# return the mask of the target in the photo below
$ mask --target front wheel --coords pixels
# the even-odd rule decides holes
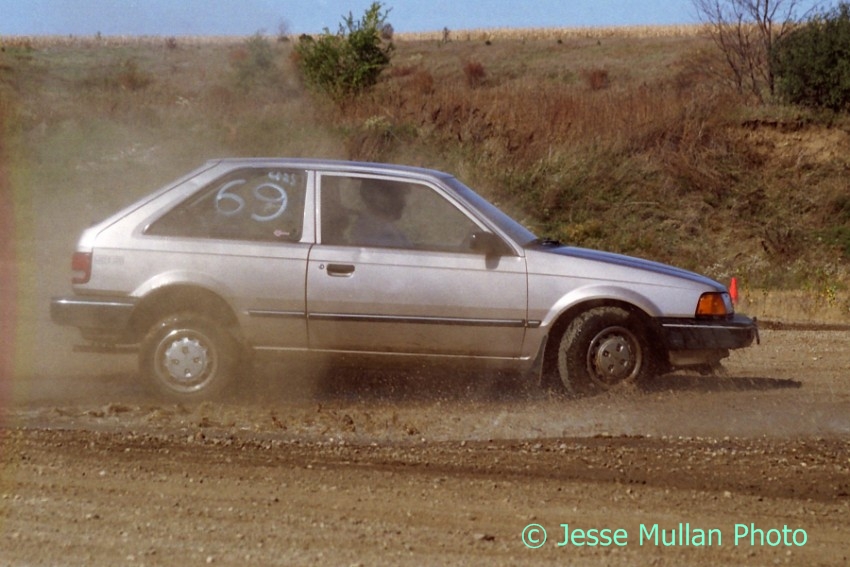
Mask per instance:
[[[582,313],[571,322],[562,336],[558,352],[558,367],[560,378],[568,392],[575,394],[588,394],[607,391],[622,384],[637,384],[653,376],[656,363],[648,343],[643,326],[638,318],[626,310],[616,307],[598,307]]]
[[[207,399],[219,394],[232,382],[238,358],[238,346],[230,333],[214,322],[200,315],[192,313],[181,313],[163,319],[153,326],[142,342],[140,352],[140,370],[151,386],[160,394],[172,399],[187,401]]]

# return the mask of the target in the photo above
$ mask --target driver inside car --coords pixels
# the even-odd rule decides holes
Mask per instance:
[[[364,207],[359,213],[351,229],[350,238],[354,245],[399,248],[406,248],[411,246],[411,241],[398,224],[405,210],[409,188],[404,184],[387,181],[373,180],[363,180],[360,189],[360,197]]]

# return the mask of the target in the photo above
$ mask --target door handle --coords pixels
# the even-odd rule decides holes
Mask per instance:
[[[327,264],[327,271],[328,275],[336,277],[350,277],[354,273],[355,269],[355,265],[345,264]]]

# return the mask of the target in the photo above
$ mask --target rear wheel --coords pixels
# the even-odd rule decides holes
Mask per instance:
[[[586,394],[607,391],[624,384],[634,384],[644,381],[653,375],[656,364],[641,321],[634,315],[624,309],[616,307],[598,307],[586,311],[570,322],[562,337],[558,352],[558,369],[561,380],[568,391],[575,394]]]
[[[163,319],[153,326],[142,342],[140,353],[140,370],[156,392],[169,398],[186,401],[207,399],[219,394],[232,383],[238,359],[238,345],[230,333],[215,322],[195,313],[180,313]]]

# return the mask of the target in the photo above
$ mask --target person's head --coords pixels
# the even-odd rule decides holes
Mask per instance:
[[[409,189],[405,184],[397,182],[371,179],[362,181],[360,190],[361,198],[367,207],[372,213],[389,220],[397,220],[401,217],[404,210]]]

